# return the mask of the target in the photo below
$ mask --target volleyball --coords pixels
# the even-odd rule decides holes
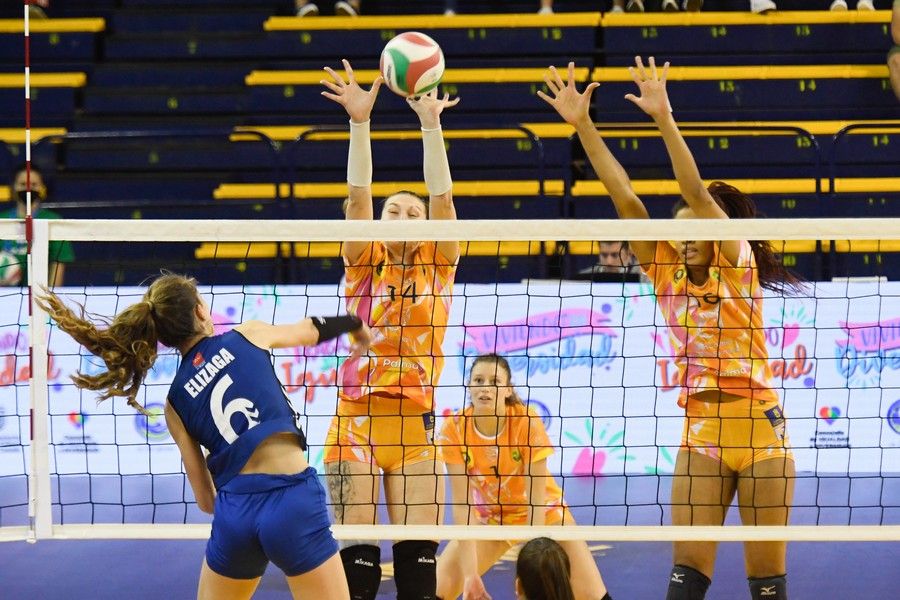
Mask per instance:
[[[416,96],[427,93],[437,87],[444,73],[444,57],[440,46],[429,36],[419,32],[406,32],[396,36],[387,43],[380,57],[380,71],[389,89],[403,97]]]
[[[22,271],[19,259],[11,253],[6,251],[0,251],[0,284],[5,286],[18,285],[21,281]]]

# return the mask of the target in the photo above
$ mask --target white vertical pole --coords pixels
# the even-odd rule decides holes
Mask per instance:
[[[30,541],[48,538],[52,535],[51,491],[49,455],[49,398],[47,381],[49,356],[48,351],[47,323],[48,315],[35,302],[36,294],[40,294],[48,285],[49,261],[49,225],[48,220],[31,220],[32,240],[28,270],[31,295],[31,313],[29,327],[31,358],[30,398],[31,402],[31,466],[29,474],[29,512],[31,533]]]

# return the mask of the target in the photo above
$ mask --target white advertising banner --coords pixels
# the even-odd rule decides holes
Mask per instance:
[[[566,475],[671,473],[681,436],[682,420],[666,328],[649,286],[563,282],[535,282],[526,284],[457,285],[444,350],[446,361],[435,403],[438,418],[464,406],[466,371],[475,355],[493,351],[509,358],[518,390],[544,418],[550,437],[559,448],[551,462],[552,471]],[[900,283],[865,282],[814,284],[814,297],[767,298],[764,313],[770,360],[783,401],[798,471],[823,473],[900,472]],[[166,392],[179,362],[176,353],[162,352],[139,398],[155,416],[146,419],[120,401],[97,403],[95,395],[76,390],[69,377],[75,372],[98,373],[100,360],[85,354],[66,334],[51,329],[49,379],[53,472],[61,474],[157,474],[181,472],[180,460],[161,415]],[[0,436],[0,476],[25,472],[21,460],[2,460],[2,456],[28,443],[27,306],[20,290],[7,289],[0,297]],[[339,359],[347,350],[343,341],[309,349],[277,351],[273,366],[296,410],[305,415],[311,462],[321,468],[322,446],[336,401],[335,377]],[[203,291],[221,331],[248,318],[283,323],[314,315],[329,315],[344,312],[338,286],[206,287]],[[82,304],[90,314],[111,315],[140,298],[143,290],[135,288],[64,290],[63,297]]]

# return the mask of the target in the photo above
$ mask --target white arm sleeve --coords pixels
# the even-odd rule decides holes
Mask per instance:
[[[431,129],[422,128],[422,134],[424,154],[424,178],[427,189],[430,195],[435,196],[441,195],[450,191],[452,187],[452,181],[441,127]]]
[[[372,182],[372,158],[370,138],[370,120],[360,123],[354,123],[351,119],[350,124],[350,138],[347,169],[347,181],[349,185],[357,187],[369,187]]]

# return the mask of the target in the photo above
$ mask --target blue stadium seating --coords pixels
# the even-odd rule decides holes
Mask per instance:
[[[192,0],[72,0],[54,5],[53,16],[82,17],[80,25],[53,20],[40,23],[32,37],[33,73],[65,73],[63,81],[33,87],[33,125],[58,133],[105,132],[96,139],[39,144],[34,158],[55,172],[52,206],[68,217],[175,218],[339,218],[342,193],[327,186],[344,180],[346,139],[293,142],[313,125],[346,125],[341,109],[320,97],[321,66],[347,56],[361,72],[375,68],[378,48],[399,30],[416,28],[431,32],[442,44],[449,65],[445,88],[464,100],[443,118],[455,181],[469,185],[455,200],[461,218],[612,218],[611,202],[596,190],[593,174],[571,132],[536,95],[545,65],[577,60],[580,82],[593,76],[604,82],[595,95],[593,111],[611,148],[641,190],[653,216],[666,217],[676,194],[665,149],[655,133],[637,128],[648,119],[621,96],[634,88],[624,68],[634,54],[665,56],[679,67],[670,71],[670,96],[705,178],[761,182],[750,186],[761,210],[769,216],[900,216],[900,189],[892,183],[900,157],[900,128],[880,127],[854,131],[834,145],[833,136],[849,122],[897,124],[896,102],[885,77],[884,52],[889,42],[885,13],[792,13],[804,0],[779,0],[780,13],[764,17],[735,13],[600,15],[603,3],[581,0],[559,3],[564,13],[537,20],[534,0],[502,3],[526,14],[516,17],[487,15],[496,5],[488,0],[462,0],[459,11],[483,14],[442,19],[442,0],[364,0],[367,14],[398,15],[414,11],[431,17],[364,17],[356,20],[291,18],[291,0]],[[201,272],[204,280],[225,282],[336,281],[342,265],[335,255],[288,257],[210,253],[194,244],[177,244],[154,257]],[[460,281],[505,281],[570,273],[593,260],[592,252],[562,246],[538,255],[513,251],[497,256],[469,255],[460,270]],[[818,253],[815,247],[789,253],[784,259],[806,275],[877,274],[899,277],[891,249],[836,248]],[[105,250],[89,244],[76,249],[85,262],[70,269],[69,282],[138,281],[147,275],[146,252]],[[17,128],[23,121],[23,91],[8,79],[21,73],[22,43],[14,22],[0,22],[0,128]],[[420,181],[421,161],[417,144],[387,138],[374,143],[377,182]],[[415,118],[401,99],[384,91],[376,105],[377,125],[415,126]],[[7,146],[0,154],[0,166],[12,166],[23,153],[22,140],[0,129]],[[275,194],[283,181],[326,186],[323,193]],[[537,137],[498,136],[497,129],[525,123]],[[117,134],[180,131],[182,136],[115,140]],[[230,133],[240,129],[261,131],[272,143]],[[94,261],[125,260],[119,270],[97,269]],[[479,184],[511,181],[512,194]],[[542,196],[533,183],[544,178],[554,189]],[[22,6],[0,8],[0,16],[18,17]],[[536,163],[536,144],[544,149],[543,174]],[[726,0],[707,0],[706,9],[722,9]],[[463,131],[488,135],[450,136]]]

